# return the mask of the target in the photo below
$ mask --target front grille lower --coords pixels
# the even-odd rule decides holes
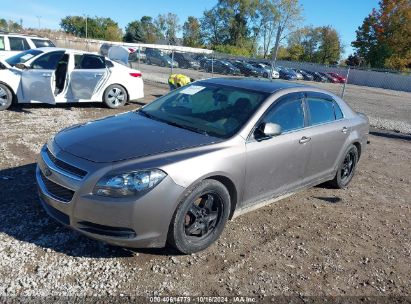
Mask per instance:
[[[57,158],[50,152],[48,148],[46,148],[46,152],[51,161],[53,162],[55,166],[56,166],[60,169],[78,177],[83,178],[87,173],[87,171],[81,169],[71,165]]]
[[[74,191],[71,190],[57,184],[46,178],[42,172],[41,171],[40,175],[43,182],[46,188],[48,193],[54,198],[64,202],[69,202],[71,201],[74,194]]]
[[[108,226],[97,224],[91,222],[85,221],[81,221],[77,223],[79,224],[78,228],[82,230],[87,232],[104,236],[108,236],[122,238],[132,238],[136,237],[136,235],[135,231],[129,228]]]

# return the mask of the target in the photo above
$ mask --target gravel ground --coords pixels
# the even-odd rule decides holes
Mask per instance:
[[[371,126],[381,129],[390,130],[407,134],[411,134],[411,93],[375,88],[352,85],[347,85],[345,92],[344,99],[357,111],[365,113],[369,117]],[[157,66],[141,64],[140,68],[143,73],[144,78],[153,81],[161,83],[167,83],[167,79],[170,72],[170,68],[165,68]],[[343,88],[342,84],[310,82],[304,81],[303,83],[322,88],[332,92],[340,96]],[[203,71],[199,71],[183,69],[175,69],[174,72],[186,74],[195,79],[203,79],[217,76]],[[134,64],[134,68],[138,68],[138,64]]]
[[[2,131],[0,135],[0,257],[0,296],[21,295],[89,296],[120,295],[205,295],[209,296],[236,295],[258,296],[271,295],[324,296],[411,296],[411,136],[403,135],[376,130],[370,136],[371,144],[362,158],[351,186],[345,190],[334,190],[321,186],[304,191],[266,207],[239,217],[229,222],[220,240],[209,249],[197,254],[182,256],[170,249],[130,250],[114,247],[89,239],[55,222],[47,216],[38,203],[34,179],[35,158],[42,144],[55,132],[66,126],[137,108],[139,104],[134,103],[116,112],[95,104],[87,105],[50,107],[43,105],[31,105],[16,107],[9,111],[0,112]],[[146,83],[146,102],[168,91],[164,85]]]

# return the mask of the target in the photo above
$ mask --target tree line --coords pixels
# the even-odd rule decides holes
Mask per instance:
[[[356,40],[351,43],[355,51],[344,63],[340,61],[344,51],[344,46],[337,30],[330,25],[315,27],[311,26],[299,27],[302,20],[302,8],[298,0],[218,0],[215,6],[203,12],[200,18],[190,16],[182,23],[175,13],[161,14],[156,17],[144,16],[127,24],[124,32],[114,20],[105,17],[67,16],[60,21],[61,30],[76,36],[115,41],[169,44],[181,44],[185,46],[208,48],[218,52],[241,56],[272,58],[328,64],[346,63],[351,66],[360,66],[403,70],[411,68],[411,0],[380,0],[378,8],[373,9],[356,31]],[[22,20],[18,23],[8,20],[0,19],[0,30],[18,31],[22,30]],[[182,31],[182,39],[176,38]]]

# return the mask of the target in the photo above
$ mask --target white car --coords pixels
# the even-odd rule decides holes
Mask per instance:
[[[280,76],[278,71],[273,68],[272,70],[271,66],[268,65],[263,63],[259,63],[252,65],[258,68],[264,69],[265,70],[267,74],[264,74],[265,79],[266,78],[270,78],[269,77],[271,71],[271,78],[274,79],[279,79]]]
[[[124,105],[127,101],[144,98],[142,75],[140,71],[132,69],[127,66],[128,50],[122,47],[113,47],[108,58],[92,53],[74,50],[58,48],[40,48],[28,50],[0,62],[0,110],[6,110],[12,103],[46,103],[50,104],[78,102],[103,101],[109,108],[117,108]]]
[[[0,59],[6,59],[19,53],[26,50],[43,47],[52,47],[56,46],[47,38],[39,37],[41,36],[19,34],[17,33],[12,33],[4,32],[0,31]]]

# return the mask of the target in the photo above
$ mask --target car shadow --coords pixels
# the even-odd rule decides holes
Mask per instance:
[[[178,255],[179,253],[173,249],[169,248],[155,249],[132,249],[113,246],[88,238],[73,230],[57,222],[49,216],[40,205],[37,193],[37,188],[35,180],[35,164],[31,163],[17,167],[0,170],[0,233],[3,233],[19,241],[33,244],[45,251],[56,251],[70,256],[79,257],[107,258],[128,257],[134,256],[139,252],[147,254],[167,256],[170,255]]]
[[[372,130],[371,132],[370,130],[370,135],[374,135],[375,136],[388,138],[393,139],[398,139],[402,140],[411,141],[411,134],[397,133],[388,131],[378,130]]]
[[[334,196],[330,197],[324,197],[314,196],[313,198],[324,201],[329,203],[334,204],[342,202],[342,199],[339,197]]]

